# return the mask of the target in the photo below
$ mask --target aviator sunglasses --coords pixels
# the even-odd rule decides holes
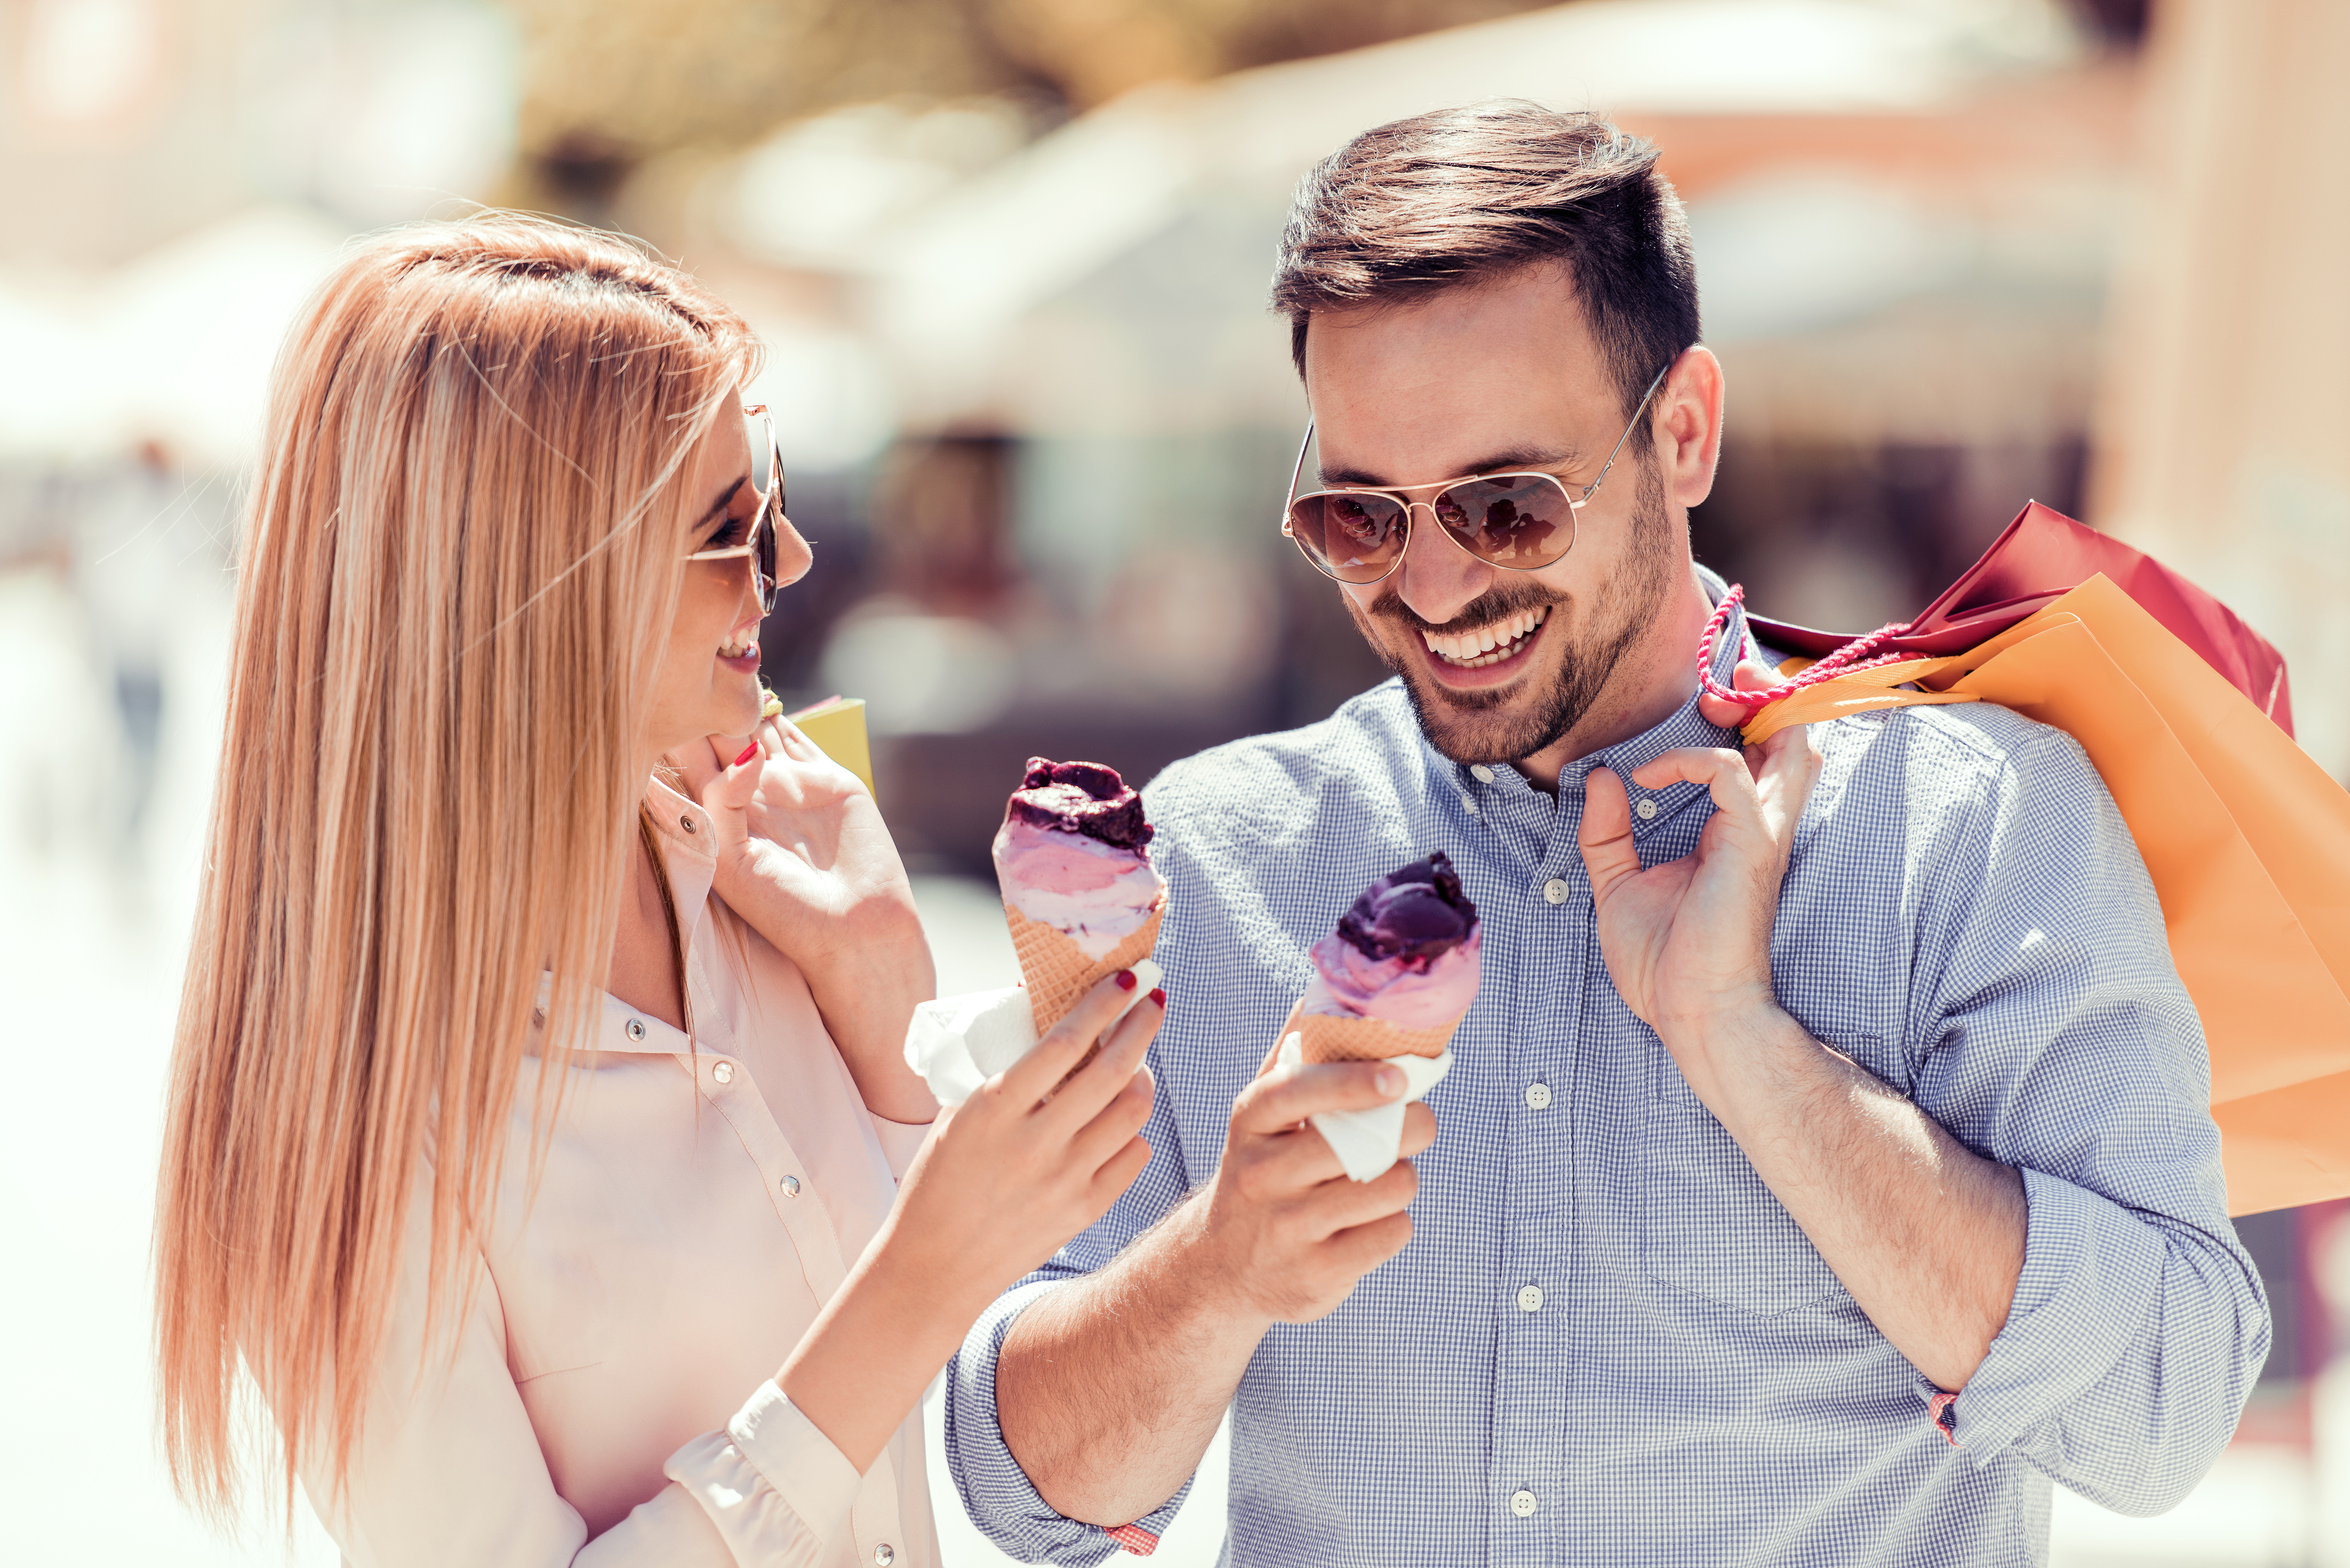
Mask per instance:
[[[1414,509],[1426,508],[1447,537],[1477,559],[1508,570],[1532,571],[1552,565],[1571,551],[1576,536],[1576,517],[1604,481],[1667,371],[1661,369],[1651,382],[1596,478],[1576,494],[1555,476],[1539,472],[1504,472],[1383,489],[1348,488],[1295,493],[1315,431],[1310,421],[1292,475],[1282,529],[1316,569],[1338,582],[1360,586],[1379,582],[1393,573],[1405,556]],[[1409,501],[1402,492],[1431,489],[1436,493],[1426,502]]]
[[[743,558],[751,561],[761,615],[771,613],[781,587],[776,576],[779,531],[784,523],[785,491],[780,451],[771,414],[765,405],[749,405],[743,410],[751,425],[752,485],[760,501],[750,524],[749,538],[743,544],[707,548],[686,556],[688,562],[720,562]]]

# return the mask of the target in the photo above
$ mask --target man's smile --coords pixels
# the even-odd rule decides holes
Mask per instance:
[[[1428,667],[1441,684],[1460,688],[1486,688],[1502,684],[1520,673],[1553,608],[1545,605],[1521,610],[1501,619],[1464,631],[1418,630],[1417,636],[1426,652]]]

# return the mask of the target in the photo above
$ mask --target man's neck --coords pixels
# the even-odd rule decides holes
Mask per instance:
[[[1572,762],[1629,740],[1665,722],[1696,690],[1695,649],[1714,607],[1692,565],[1679,591],[1671,595],[1648,636],[1615,671],[1591,708],[1566,736],[1515,764],[1531,785],[1555,795],[1563,769]]]

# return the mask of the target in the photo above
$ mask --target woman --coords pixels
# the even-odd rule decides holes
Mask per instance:
[[[910,1008],[934,983],[904,872],[868,794],[787,724],[762,722],[755,633],[777,584],[806,570],[809,551],[784,517],[771,436],[751,435],[738,400],[755,348],[743,321],[688,279],[613,238],[504,215],[397,230],[350,253],[313,303],[282,355],[244,538],[225,752],[174,1066],[158,1218],[158,1327],[166,1443],[182,1491],[219,1513],[239,1495],[244,1386],[260,1390],[279,1479],[300,1481],[352,1563],[933,1563],[917,1401],[983,1305],[1099,1214],[1142,1168],[1149,1081],[1138,1065],[1164,1003],[1107,981],[1030,1057],[931,1129],[937,1107],[899,1055]]]

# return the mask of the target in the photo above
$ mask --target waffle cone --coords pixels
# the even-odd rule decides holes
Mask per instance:
[[[1381,1061],[1404,1054],[1433,1058],[1443,1054],[1459,1023],[1458,1017],[1440,1027],[1412,1030],[1376,1018],[1299,1012],[1293,1016],[1290,1027],[1301,1036],[1302,1060],[1306,1064],[1348,1061]]]
[[[1127,969],[1152,953],[1165,910],[1166,897],[1163,888],[1146,922],[1100,960],[1089,958],[1070,937],[1054,926],[1028,919],[1007,901],[1005,914],[1039,1035],[1057,1023],[1092,986],[1117,971]]]

